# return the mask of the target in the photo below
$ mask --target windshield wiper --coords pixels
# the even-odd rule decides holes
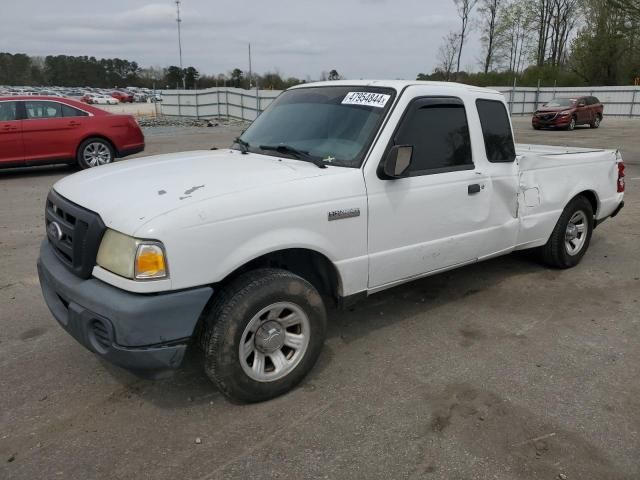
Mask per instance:
[[[327,168],[323,161],[316,157],[310,155],[306,152],[302,151],[288,145],[281,144],[276,146],[274,145],[260,145],[259,148],[266,151],[275,151],[279,153],[288,154],[292,155],[298,159],[306,161],[313,163],[320,168]]]
[[[239,137],[238,137],[234,139],[234,143],[238,144],[241,148],[240,149],[242,154],[246,154],[249,153],[250,144]]]

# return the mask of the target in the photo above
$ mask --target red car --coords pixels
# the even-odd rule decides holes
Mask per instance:
[[[577,125],[588,124],[592,128],[598,128],[603,118],[604,105],[595,97],[591,96],[586,97],[570,98],[556,98],[545,104],[533,114],[532,123],[533,128],[537,130],[543,128],[564,128],[572,131]]]
[[[0,167],[14,167],[56,163],[77,163],[82,169],[112,163],[116,157],[124,157],[144,150],[145,145],[144,136],[134,117],[130,115],[111,114],[103,110],[71,99],[39,96],[15,96],[11,97],[0,97]]]
[[[133,95],[126,92],[120,91],[113,91],[110,95],[114,98],[118,99],[121,103],[133,103],[134,101],[134,97]]]

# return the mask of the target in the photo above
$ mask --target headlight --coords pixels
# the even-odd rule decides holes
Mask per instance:
[[[564,111],[559,114],[562,116],[570,115],[571,113],[571,111]]]
[[[168,274],[166,258],[161,242],[137,239],[109,229],[104,234],[97,256],[97,264],[103,268],[123,277],[142,280],[167,278]]]

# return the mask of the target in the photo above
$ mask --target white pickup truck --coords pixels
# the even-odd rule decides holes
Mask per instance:
[[[555,269],[577,266],[588,248],[593,229],[606,218],[615,216],[623,206],[624,164],[618,151],[515,145],[504,99],[498,92],[451,83],[388,81],[340,81],[297,86],[281,94],[229,149],[162,155],[108,165],[71,175],[55,184],[46,201],[46,233],[37,267],[45,300],[58,322],[85,347],[114,363],[142,374],[179,367],[188,345],[202,350],[206,373],[225,395],[240,401],[261,401],[283,393],[295,386],[313,367],[325,341],[327,302],[344,303],[415,279],[523,249],[538,248],[544,262]]]

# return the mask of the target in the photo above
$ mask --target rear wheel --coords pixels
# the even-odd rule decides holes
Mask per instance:
[[[599,128],[602,118],[598,113],[595,118],[590,124],[590,127],[595,129]]]
[[[267,400],[287,392],[297,385],[313,367],[322,349],[326,333],[326,312],[321,296],[311,284],[302,278],[287,271],[275,269],[260,269],[243,274],[216,293],[216,300],[205,320],[200,343],[205,357],[205,371],[209,377],[225,395],[234,400],[244,402],[255,402]]]
[[[561,215],[547,243],[541,249],[542,259],[546,264],[555,268],[570,268],[576,266],[585,254],[589,246],[592,234],[594,221],[594,213],[590,202],[584,196],[578,196],[569,203]]]
[[[113,162],[115,155],[114,147],[107,141],[100,138],[90,138],[86,140],[79,146],[77,154],[77,163],[82,169],[86,169],[111,163]]]

